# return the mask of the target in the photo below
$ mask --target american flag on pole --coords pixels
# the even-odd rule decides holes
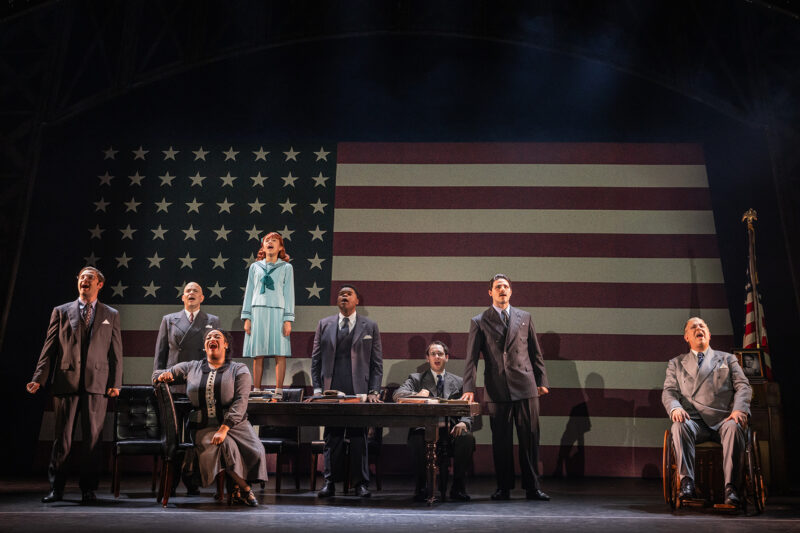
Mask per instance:
[[[745,330],[742,343],[744,349],[754,349],[759,348],[763,351],[764,371],[764,375],[770,382],[773,378],[772,373],[767,334],[766,324],[760,291],[758,289],[757,284],[754,292],[751,280],[749,266],[746,275],[745,296]],[[761,323],[760,333],[762,337],[759,339],[756,324],[759,319]],[[757,313],[753,297],[754,293],[757,294],[757,301],[758,311]]]
[[[83,224],[85,259],[103,270],[108,280],[99,298],[121,311],[126,385],[149,382],[154,346],[161,315],[180,309],[179,288],[188,280],[200,282],[206,293],[205,309],[221,317],[224,327],[235,330],[241,348],[239,315],[247,266],[257,252],[258,238],[273,229],[282,233],[295,266],[297,306],[286,382],[310,386],[310,350],[317,320],[335,312],[332,295],[342,282],[355,283],[363,297],[359,311],[377,321],[383,335],[384,385],[398,384],[423,365],[423,349],[432,338],[446,341],[454,354],[447,368],[461,376],[469,319],[489,305],[488,279],[499,271],[512,278],[512,304],[530,311],[543,345],[552,393],[542,401],[541,444],[544,474],[615,476],[657,475],[666,416],[659,400],[667,360],[686,349],[681,330],[687,317],[700,314],[710,325],[717,348],[732,350],[733,340],[702,148],[692,144],[538,143],[195,143],[94,146],[87,215],[76,216],[75,225]],[[489,422],[477,424],[476,472],[492,472]],[[386,446],[404,446],[406,431],[392,429],[383,440]]]

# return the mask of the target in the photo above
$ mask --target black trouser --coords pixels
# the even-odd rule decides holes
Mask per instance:
[[[96,490],[98,486],[100,470],[102,466],[102,433],[107,410],[107,398],[102,394],[83,393],[53,396],[55,423],[55,436],[48,471],[48,477],[52,489],[58,492],[63,492],[66,480],[64,465],[70,453],[73,441],[73,435],[79,416],[81,423],[83,447],[81,457],[79,485],[82,491]]]
[[[466,472],[470,464],[475,446],[475,437],[470,433],[464,433],[457,437],[452,437],[449,433],[449,427],[440,427],[439,432],[439,444],[437,444],[437,458],[439,469],[439,492],[445,494],[447,487],[450,456],[453,458],[453,490],[465,491]],[[415,471],[415,491],[419,492],[425,489],[427,482],[427,466],[425,432],[425,428],[416,428],[409,431],[408,442]]]
[[[535,490],[540,489],[538,477],[539,415],[539,404],[538,397],[508,402],[488,403],[492,433],[493,456],[497,482],[497,487],[501,489],[513,489],[515,484],[515,475],[513,453],[513,429],[516,425],[518,441],[518,453],[522,479],[522,487],[527,490]]]
[[[324,433],[325,444],[323,449],[324,461],[324,478],[326,482],[341,481],[345,479],[344,466],[346,462],[347,445],[344,439],[349,438],[350,474],[353,486],[367,484],[369,480],[368,451],[367,444],[367,429],[350,427],[326,427]]]

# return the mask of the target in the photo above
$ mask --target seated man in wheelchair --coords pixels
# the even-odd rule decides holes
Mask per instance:
[[[746,444],[745,429],[750,411],[751,387],[735,355],[710,348],[710,330],[702,319],[693,316],[685,324],[684,337],[690,348],[689,352],[669,360],[662,395],[662,402],[673,423],[671,431],[680,481],[679,499],[693,499],[695,492],[695,445],[710,440],[721,443],[723,451],[723,468],[725,484],[725,504],[736,506],[740,504],[736,485],[741,478],[742,459]]]
[[[439,449],[438,456],[440,473],[439,480],[439,489],[443,500],[446,490],[449,457],[453,457],[454,461],[453,469],[454,477],[449,499],[466,502],[470,500],[465,483],[466,475],[475,447],[475,438],[470,432],[472,421],[470,417],[449,420],[439,428]],[[411,374],[393,395],[394,400],[410,396],[426,396],[450,399],[459,399],[462,394],[462,378],[445,370],[445,366],[449,358],[450,350],[443,341],[434,340],[427,347],[425,356],[429,366],[425,372]],[[425,501],[426,475],[425,432],[424,428],[413,428],[409,431],[408,445],[413,457],[416,482],[414,501]]]

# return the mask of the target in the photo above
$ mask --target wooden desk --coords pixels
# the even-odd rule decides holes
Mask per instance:
[[[248,406],[248,416],[253,425],[296,426],[369,427],[424,427],[427,450],[426,456],[427,466],[427,500],[429,505],[437,501],[435,488],[438,474],[435,443],[438,437],[438,424],[441,417],[451,417],[476,416],[480,414],[480,405],[476,403],[466,404],[405,404],[383,403],[345,403],[341,404],[284,402],[268,403],[251,401]]]

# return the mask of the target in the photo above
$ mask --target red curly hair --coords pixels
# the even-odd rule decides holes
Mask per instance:
[[[281,247],[281,249],[278,253],[278,258],[279,258],[285,261],[290,261],[290,257],[286,251],[283,239],[279,233],[275,232],[270,232],[262,238],[261,242],[261,246],[257,253],[257,260],[263,260],[266,256],[265,243],[269,238],[274,237],[278,240]]]

